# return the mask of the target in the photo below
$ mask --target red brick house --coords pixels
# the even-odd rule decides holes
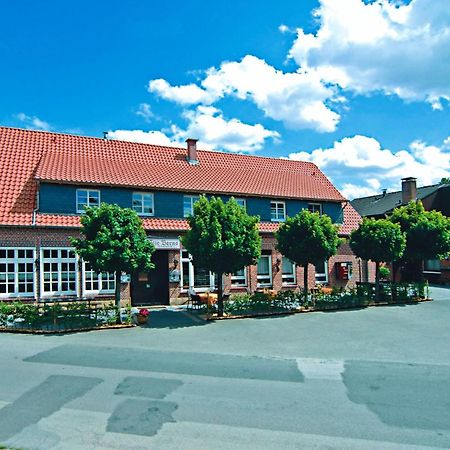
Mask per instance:
[[[0,208],[0,300],[22,299],[41,300],[111,297],[114,291],[114,280],[111,274],[97,274],[74,254],[67,238],[79,235],[80,217],[85,206],[97,206],[103,201],[134,209],[142,218],[147,232],[157,249],[153,257],[156,267],[149,273],[131,274],[123,277],[122,291],[124,301],[132,296],[134,304],[165,304],[182,302],[190,285],[199,291],[214,289],[214,275],[200,267],[194,267],[178,238],[189,228],[186,219],[200,194],[219,196],[226,200],[232,196],[251,214],[261,217],[260,231],[263,239],[261,258],[258,263],[226,278],[225,285],[229,292],[253,291],[258,288],[295,289],[302,281],[302,269],[296,267],[276,250],[274,234],[280,222],[304,208],[328,214],[339,227],[340,235],[345,238],[359,223],[360,215],[313,163],[201,150],[197,150],[196,141],[189,138],[187,148],[168,147],[46,132],[0,127],[0,192],[2,200]],[[346,242],[339,250],[339,254],[310,271],[311,285],[315,282],[341,286],[351,286],[357,281],[367,279],[367,267],[355,258]]]

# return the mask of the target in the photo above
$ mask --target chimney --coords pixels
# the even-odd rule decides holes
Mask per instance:
[[[382,189],[382,197],[385,197],[387,193],[387,189]]]
[[[417,196],[417,193],[416,178],[412,177],[408,177],[406,178],[402,178],[402,204],[406,204],[413,200],[416,200]]]
[[[197,156],[197,139],[193,139],[190,138],[186,139],[187,147],[187,161],[192,165],[197,165],[199,162]]]

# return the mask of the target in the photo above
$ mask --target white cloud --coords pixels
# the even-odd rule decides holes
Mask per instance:
[[[219,109],[209,106],[199,106],[195,110],[185,111],[183,115],[188,122],[187,128],[183,129],[173,126],[168,130],[158,131],[128,130],[116,130],[108,132],[108,137],[113,139],[167,146],[183,146],[186,139],[191,138],[199,139],[199,147],[203,149],[220,149],[235,152],[253,152],[262,148],[267,138],[277,139],[280,135],[275,131],[268,130],[260,124],[253,125],[244,123],[237,119],[226,120]]]
[[[156,117],[155,116],[155,115],[151,109],[150,105],[146,103],[141,103],[138,108],[136,112],[137,115],[142,117],[146,122],[150,122],[152,118]]]
[[[439,182],[441,178],[448,177],[450,170],[450,151],[445,140],[441,146],[432,146],[420,141],[413,141],[407,150],[394,151],[382,148],[381,144],[374,138],[358,135],[344,138],[340,141],[335,142],[331,148],[321,149],[316,149],[311,152],[303,152],[289,154],[289,159],[311,161],[318,165],[327,174],[346,197],[352,198],[380,193],[381,188],[392,190],[399,190],[401,178],[412,176],[418,178],[418,185],[429,185]],[[354,182],[348,183],[350,177]]]
[[[108,131],[108,138],[116,140],[120,140],[132,142],[136,142],[156,145],[167,146],[180,146],[181,143],[174,140],[163,132],[159,131],[128,130],[122,130]]]
[[[156,79],[150,81],[148,87],[149,92],[154,93],[166,100],[172,101],[184,105],[188,105],[202,103],[206,104],[211,103],[212,99],[208,93],[195,84],[176,86],[171,86],[165,79]]]
[[[27,129],[32,129],[36,130],[49,131],[52,129],[51,125],[47,122],[42,120],[39,118],[35,116],[29,116],[22,112],[21,112],[16,115],[17,119],[24,124]]]
[[[261,124],[252,125],[244,123],[237,119],[226,120],[220,110],[210,106],[200,106],[194,111],[186,111],[184,115],[189,121],[188,129],[178,132],[179,136],[185,139],[189,137],[195,137],[199,139],[202,148],[209,148],[222,149],[234,152],[253,152],[262,148],[266,139],[270,138],[275,139],[279,137],[278,132],[265,129]]]
[[[330,103],[337,95],[335,90],[324,85],[316,73],[300,70],[296,72],[286,73],[276,69],[261,59],[247,54],[240,62],[223,62],[219,69],[211,68],[207,70],[200,86],[193,84],[181,86],[172,86],[166,81],[161,79],[149,81],[149,90],[163,98],[185,105],[192,104],[210,105],[224,97],[230,96],[243,100],[250,100],[270,118],[283,122],[291,128],[307,128],[322,132],[331,132],[335,130],[340,118],[339,114],[331,108]]]
[[[297,38],[290,52],[290,56],[305,70],[314,71],[326,82],[334,83],[362,94],[380,90],[386,94],[394,94],[405,100],[426,100],[436,109],[443,109],[442,100],[450,101],[450,21],[450,10],[448,0],[413,0],[408,4],[385,0],[367,3],[362,0],[320,0],[320,7],[314,12],[319,24],[319,30],[314,34],[305,33],[301,28],[297,30]]]

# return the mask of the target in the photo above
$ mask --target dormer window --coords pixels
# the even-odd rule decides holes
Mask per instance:
[[[77,189],[76,196],[76,207],[77,213],[84,213],[86,207],[96,207],[100,206],[100,190],[84,189]]]
[[[154,198],[153,193],[141,192],[133,192],[132,199],[132,207],[135,212],[139,215],[146,216],[154,216]]]
[[[272,201],[270,205],[271,205],[271,221],[278,222],[285,221],[286,217],[286,209],[285,202],[279,201]]]
[[[322,204],[318,203],[308,203],[308,209],[309,211],[315,213],[313,212],[318,212],[320,216],[321,214],[322,216]]]

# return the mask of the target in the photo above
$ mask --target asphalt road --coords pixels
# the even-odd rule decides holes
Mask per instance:
[[[0,334],[0,444],[16,448],[39,449],[285,449],[333,448],[360,449],[450,448],[450,289],[436,289],[431,290],[435,301],[417,305],[371,308],[358,310],[206,323],[178,311],[153,312],[149,327],[52,336]]]

